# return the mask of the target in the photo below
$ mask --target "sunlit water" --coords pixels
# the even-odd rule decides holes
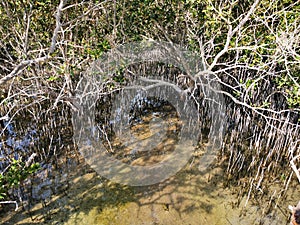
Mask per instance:
[[[63,174],[53,174],[52,179],[48,179],[33,188],[33,198],[38,199],[43,203],[35,204],[29,211],[15,213],[11,211],[10,215],[2,215],[2,224],[68,224],[72,225],[91,224],[158,224],[221,224],[287,224],[287,219],[283,209],[287,203],[281,203],[277,209],[262,217],[262,211],[258,206],[252,205],[250,201],[245,208],[246,196],[238,203],[237,193],[233,193],[228,188],[224,188],[223,179],[224,174],[221,168],[217,167],[204,174],[199,172],[196,166],[197,160],[194,160],[194,164],[185,168],[167,181],[156,185],[145,187],[132,187],[115,184],[100,177],[82,163],[70,166]],[[295,194],[289,196],[286,202],[291,201],[297,197]]]
[[[96,224],[110,225],[115,224],[161,225],[168,224],[180,225],[185,224],[195,225],[240,224],[287,224],[289,215],[287,211],[288,203],[293,204],[300,196],[297,186],[291,186],[285,200],[277,203],[277,207],[270,212],[262,214],[265,209],[259,204],[247,199],[247,192],[242,199],[239,194],[234,192],[237,188],[229,189],[226,184],[225,173],[221,165],[216,162],[207,170],[199,171],[201,158],[204,150],[199,145],[192,158],[184,168],[175,175],[161,183],[149,186],[139,187],[132,187],[114,183],[101,177],[87,164],[82,156],[76,155],[69,157],[60,157],[56,166],[45,163],[42,170],[32,179],[28,183],[31,188],[25,200],[23,210],[16,212],[12,210],[1,215],[1,224],[63,224],[67,225]],[[142,118],[142,122],[137,120],[131,127],[131,135],[135,135],[136,142],[130,142],[130,138],[124,136],[114,139],[111,143],[114,149],[113,155],[126,163],[134,165],[150,165],[161,161],[172,151],[172,147],[176,142],[176,135],[181,125],[175,115],[165,118],[163,123],[159,119],[162,115],[155,113],[151,113]],[[138,151],[146,146],[150,146],[154,146],[150,152]],[[158,134],[168,135],[163,141],[154,137]]]

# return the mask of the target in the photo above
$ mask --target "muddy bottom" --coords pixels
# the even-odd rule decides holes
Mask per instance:
[[[2,224],[41,224],[88,225],[99,224],[103,225],[120,224],[152,225],[157,224],[188,224],[192,225],[211,224],[252,224],[288,224],[289,214],[287,210],[288,204],[293,204],[300,197],[298,191],[292,191],[292,187],[284,202],[278,202],[276,208],[266,215],[262,216],[263,209],[249,201],[246,207],[244,207],[247,199],[247,195],[243,198],[238,198],[238,194],[224,187],[224,172],[220,167],[216,167],[209,172],[203,173],[199,172],[196,159],[192,165],[188,165],[174,176],[163,183],[145,187],[133,187],[116,184],[102,178],[87,166],[83,162],[68,169],[69,173],[60,177],[61,183],[60,189],[38,203],[33,205],[30,210],[24,208],[14,213],[13,208],[1,216]],[[48,190],[40,190],[40,195]],[[61,180],[64,176],[65,180]]]
[[[36,224],[75,225],[156,225],[221,225],[242,224],[246,225],[263,224],[288,224],[289,218],[288,205],[295,205],[300,198],[299,186],[290,183],[288,190],[283,194],[279,191],[283,186],[284,180],[275,181],[266,189],[257,189],[253,183],[251,195],[248,194],[249,187],[244,186],[252,182],[239,180],[239,184],[245,188],[229,185],[224,171],[221,165],[213,164],[213,168],[204,169],[200,162],[202,152],[198,150],[187,165],[175,175],[164,182],[150,186],[138,187],[127,186],[114,183],[99,176],[80,155],[57,159],[56,168],[51,164],[46,166],[32,180],[29,197],[33,201],[25,203],[16,213],[13,206],[7,206],[5,210],[0,211],[0,218],[1,224],[21,225]],[[151,165],[161,160],[170,153],[176,139],[174,135],[180,126],[175,116],[164,120],[168,122],[165,131],[167,139],[162,141],[154,135],[160,132],[156,126],[158,123],[153,122],[146,126],[136,125],[131,127],[134,133],[136,128],[136,143],[129,143],[120,149],[116,148],[132,138],[116,139],[112,144],[116,149],[115,156],[128,160],[124,162],[134,165]],[[135,152],[136,148],[143,148],[157,142],[164,142],[163,146],[157,145],[150,158],[143,152]],[[130,158],[133,151],[135,157]],[[153,115],[150,119],[157,119]],[[262,193],[267,196],[262,198]],[[149,137],[153,137],[151,143]]]

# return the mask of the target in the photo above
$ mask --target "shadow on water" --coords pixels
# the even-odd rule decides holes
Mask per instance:
[[[1,218],[2,224],[159,224],[163,223],[174,224],[182,224],[183,220],[190,220],[189,224],[200,224],[192,221],[202,221],[201,213],[212,214],[216,204],[211,202],[218,190],[222,186],[221,179],[222,173],[217,173],[211,177],[210,173],[199,173],[197,166],[197,155],[194,156],[193,161],[174,176],[161,183],[149,186],[139,187],[132,187],[111,182],[97,175],[77,152],[72,141],[69,121],[70,117],[67,111],[61,110],[48,115],[41,110],[39,119],[33,123],[30,116],[26,115],[16,119],[20,122],[9,121],[6,131],[2,134],[1,153],[17,158],[37,152],[38,156],[37,161],[41,161],[42,168],[37,174],[25,181],[21,187],[13,191],[12,196],[19,197],[24,201],[18,212],[14,212],[10,205],[6,205],[1,208]],[[188,217],[192,214],[199,214],[200,218]],[[222,195],[217,195],[222,199]]]
[[[207,170],[200,172],[199,165],[203,150],[198,146],[192,158],[185,167],[176,174],[163,182],[151,186],[133,187],[114,183],[100,176],[87,164],[74,145],[72,138],[72,127],[70,121],[70,112],[65,109],[52,112],[41,111],[39,119],[33,124],[34,119],[26,114],[19,118],[15,118],[18,122],[10,122],[6,132],[2,134],[1,153],[15,157],[29,155],[33,152],[37,152],[39,157],[35,160],[42,162],[42,169],[34,176],[25,182],[22,187],[13,194],[18,197],[22,197],[23,206],[18,212],[14,212],[11,206],[2,207],[0,217],[2,224],[129,224],[246,224],[286,224],[288,214],[279,208],[261,219],[260,208],[249,204],[248,208],[241,209],[247,200],[247,193],[244,194],[245,198],[239,198],[240,193],[231,193],[236,189],[227,187],[224,159],[220,156],[220,160]]]
[[[213,168],[205,172],[199,172],[197,166],[198,159],[202,156],[196,154],[190,163],[174,176],[159,184],[142,187],[132,187],[111,182],[99,176],[85,163],[83,158],[78,155],[68,160],[60,160],[56,167],[50,166],[43,170],[32,179],[31,197],[35,199],[30,205],[18,212],[7,211],[1,215],[2,224],[120,224],[243,224],[260,224],[254,223],[259,215],[256,211],[244,217],[236,206],[237,202],[236,195],[232,195],[231,191],[224,187],[224,173],[222,168],[217,165]],[[265,224],[285,224],[270,214]],[[38,178],[42,180],[33,180]],[[258,208],[252,209],[258,211]]]
[[[214,198],[214,193],[218,188],[217,181],[205,182],[200,182],[195,179],[195,171],[189,170],[181,172],[174,177],[160,184],[144,187],[132,187],[116,184],[99,177],[92,171],[84,171],[83,167],[78,165],[77,169],[84,172],[76,173],[68,179],[68,186],[58,192],[61,194],[54,194],[48,199],[43,200],[43,203],[39,203],[28,211],[21,214],[17,214],[2,224],[34,224],[32,223],[58,224],[153,224],[156,220],[158,224],[162,213],[165,218],[167,213],[176,213],[177,220],[196,211],[200,214],[203,210],[207,214],[211,214],[215,204],[208,201]],[[170,224],[175,224],[172,217],[166,219]],[[200,224],[198,222],[190,224]],[[130,210],[130,212],[125,211]]]

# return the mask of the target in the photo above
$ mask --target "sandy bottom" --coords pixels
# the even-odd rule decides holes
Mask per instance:
[[[100,177],[79,155],[76,160],[71,157],[61,162],[61,168],[52,169],[48,174],[44,173],[44,180],[33,187],[35,203],[29,207],[25,205],[17,212],[13,212],[13,205],[10,210],[0,210],[0,218],[1,224],[21,225],[38,224],[71,225],[190,225],[237,225],[241,224],[245,225],[266,224],[279,225],[288,224],[289,217],[288,206],[296,204],[300,199],[299,184],[290,185],[288,191],[283,194],[279,191],[286,180],[274,180],[267,190],[257,189],[253,184],[251,194],[248,202],[248,193],[249,187],[245,186],[251,182],[242,181],[234,182],[246,188],[233,187],[229,189],[225,173],[221,166],[215,165],[213,169],[200,171],[201,165],[201,151],[199,155],[195,154],[189,164],[174,176],[163,182],[152,186],[133,187],[117,184]],[[159,132],[152,127],[152,131],[147,128],[137,125],[139,143],[149,147],[149,136]],[[172,146],[171,138],[176,128],[176,120],[171,118],[167,121],[171,124],[166,131],[170,133],[170,140],[164,142],[166,146]],[[131,160],[132,164],[143,165],[147,163],[152,163],[153,159],[142,156],[136,160]],[[129,145],[121,151],[129,154],[137,145]],[[79,162],[70,163],[71,159]],[[163,147],[155,149],[159,152]],[[277,196],[283,196],[278,200]],[[42,177],[42,172],[38,175]],[[140,131],[144,128],[145,132]],[[170,152],[167,148],[166,153]]]
[[[188,166],[173,177],[162,183],[146,187],[133,187],[116,184],[99,177],[93,170],[81,164],[73,168],[70,172],[67,179],[59,191],[60,194],[53,194],[46,200],[34,205],[30,210],[20,210],[16,213],[11,210],[0,216],[2,224],[21,224],[26,225],[30,224],[93,225],[131,224],[144,225],[166,225],[170,224],[189,225],[247,224],[251,225],[256,224],[288,224],[289,214],[287,208],[289,204],[296,203],[300,197],[300,193],[291,189],[284,202],[277,202],[276,209],[262,217],[263,208],[254,205],[250,200],[245,208],[246,196],[238,199],[238,194],[224,187],[224,173],[221,168],[215,168],[205,174],[199,172],[195,166]]]

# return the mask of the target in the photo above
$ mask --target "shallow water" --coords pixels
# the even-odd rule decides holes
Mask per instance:
[[[246,196],[239,203],[237,193],[233,194],[232,190],[225,188],[223,183],[225,175],[220,167],[216,167],[206,174],[197,172],[197,159],[192,166],[188,165],[184,169],[168,180],[162,183],[146,187],[132,187],[117,184],[104,179],[99,176],[81,161],[78,165],[69,168],[68,177],[56,174],[56,178],[61,180],[59,189],[55,190],[52,188],[59,185],[54,183],[54,176],[46,189],[40,184],[38,194],[42,199],[47,193],[51,192],[49,196],[40,203],[35,205],[30,209],[30,213],[26,211],[15,213],[11,211],[9,216],[1,217],[2,224],[67,224],[71,225],[78,224],[148,224],[232,224],[287,224],[287,219],[284,211],[286,206],[284,202],[278,204],[278,207],[270,213],[262,217],[262,209],[257,206],[253,205],[251,201],[244,207]],[[288,195],[286,203],[298,196],[294,195]]]
[[[208,169],[201,169],[201,158],[203,151],[199,145],[189,163],[177,173],[165,181],[150,186],[134,187],[118,184],[99,176],[79,153],[73,150],[71,154],[58,156],[55,164],[43,162],[43,169],[26,183],[31,188],[25,193],[23,208],[17,212],[13,212],[14,206],[8,211],[3,210],[0,215],[1,224],[49,224],[62,225],[87,224],[94,225],[99,224],[108,225],[115,224],[160,225],[169,224],[211,225],[237,224],[288,224],[289,217],[288,206],[296,203],[300,196],[298,186],[291,184],[284,198],[270,203],[273,207],[270,212],[265,211],[269,205],[269,201],[261,202],[252,201],[260,198],[260,191],[253,190],[249,202],[247,193],[239,193],[241,188],[227,186],[228,180],[222,164],[222,159],[217,161]],[[172,147],[176,142],[176,135],[181,126],[175,115],[164,119],[165,124],[158,120],[156,112],[143,118],[144,124],[139,120],[130,128],[137,141],[133,143],[127,140],[131,139],[123,135],[123,139],[114,139],[111,143],[115,150],[113,155],[128,164],[144,166],[159,162],[172,153]],[[136,150],[154,145],[156,146],[155,151],[143,152]],[[163,141],[154,136],[160,132],[168,135]],[[274,186],[269,195],[276,194],[276,186]],[[159,122],[152,121],[149,126],[149,121],[154,119]],[[124,148],[121,144],[127,142]],[[241,180],[240,185],[244,185]]]

